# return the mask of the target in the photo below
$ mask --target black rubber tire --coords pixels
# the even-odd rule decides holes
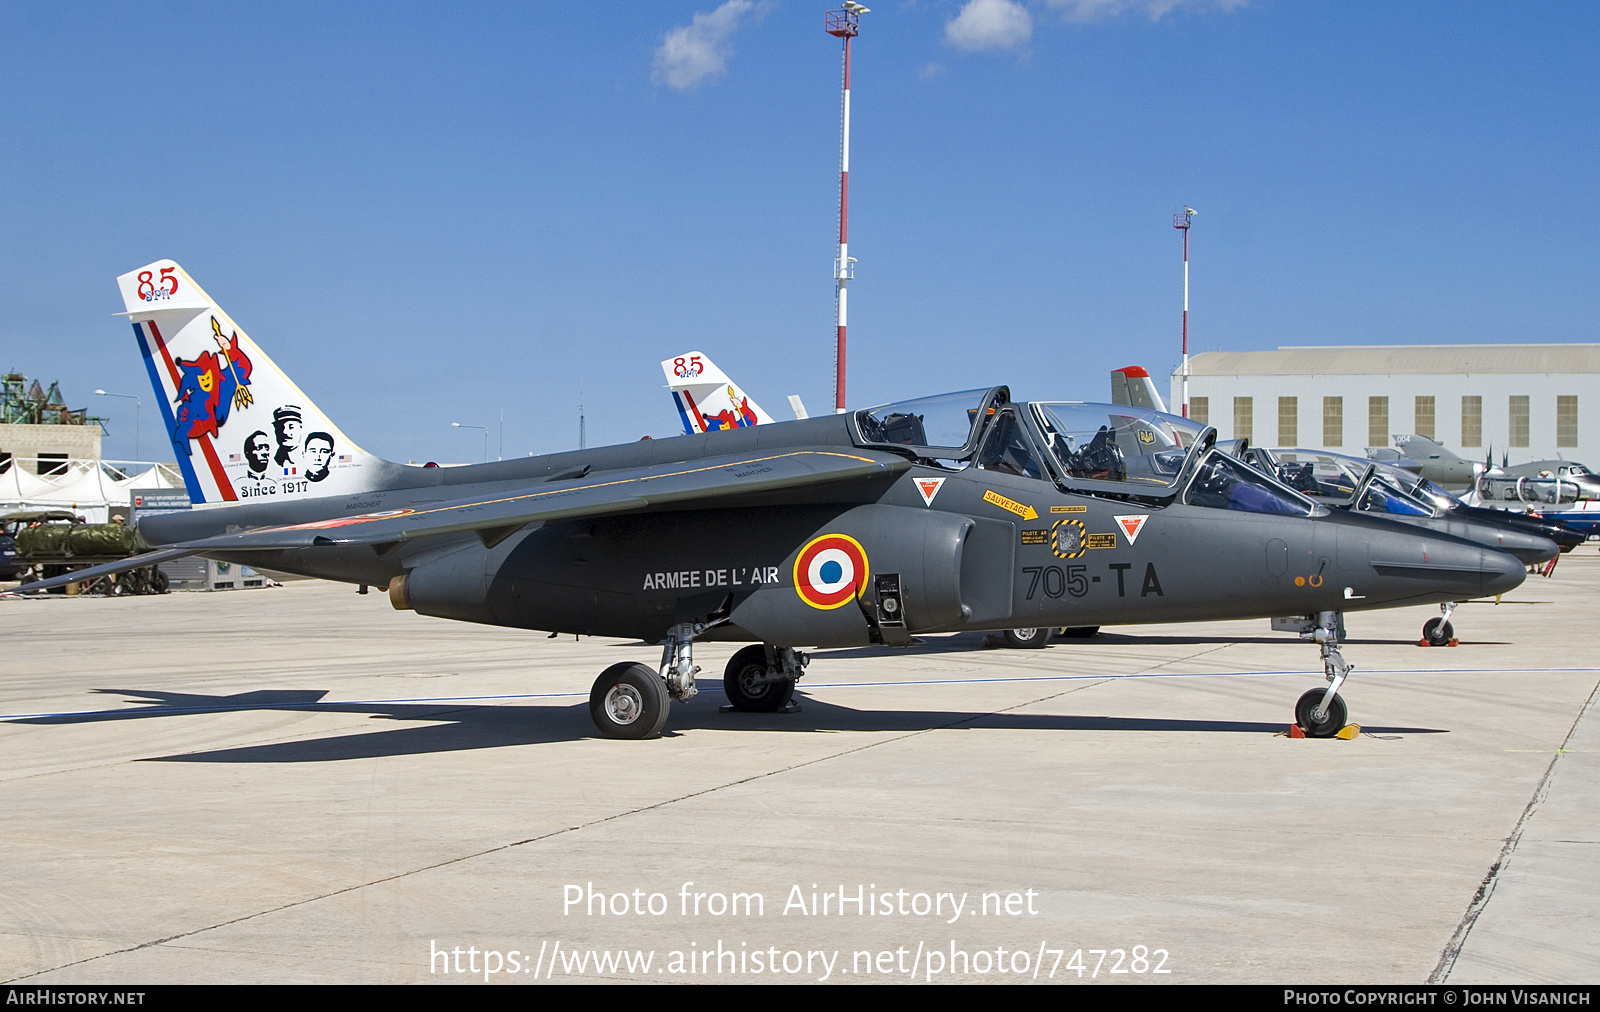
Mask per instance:
[[[607,668],[596,680],[591,691],[589,706],[592,720],[602,736],[617,739],[639,740],[658,736],[664,726],[669,709],[669,702],[664,682],[654,670],[643,664],[635,662],[622,662]]]
[[[765,648],[761,645],[751,645],[737,650],[726,666],[723,680],[725,695],[736,710],[747,712],[778,712],[790,702],[795,686],[795,679],[787,677],[768,682],[760,680],[765,676],[767,665]]]
[[[1100,626],[1089,626],[1087,627],[1062,627],[1059,631],[1059,635],[1064,638],[1077,639],[1084,639],[1091,638],[1098,634]]]
[[[152,589],[151,592],[157,594],[163,594],[168,593],[170,585],[170,580],[166,573],[157,568],[149,581],[149,585]]]
[[[1295,709],[1296,722],[1310,738],[1332,738],[1346,725],[1348,716],[1347,706],[1342,696],[1336,695],[1330,704],[1326,718],[1322,722],[1313,721],[1311,714],[1326,693],[1326,687],[1307,690],[1298,700]]]
[[[1439,617],[1435,617],[1425,623],[1423,629],[1423,637],[1431,646],[1445,646],[1454,636],[1453,625]]]
[[[1003,636],[1007,646],[1022,649],[1040,649],[1046,646],[1050,639],[1051,627],[1034,628],[1010,629],[1003,631]]]

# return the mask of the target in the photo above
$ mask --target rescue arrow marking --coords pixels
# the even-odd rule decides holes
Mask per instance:
[[[983,496],[983,500],[1010,512],[1026,520],[1038,519],[1038,515],[1035,509],[1030,505],[1026,505],[999,494],[991,490],[986,490]]]

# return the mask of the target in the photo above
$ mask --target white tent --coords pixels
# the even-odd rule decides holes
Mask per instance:
[[[115,482],[116,487],[120,490],[120,501],[126,503],[130,490],[153,488],[184,488],[181,477],[174,475],[172,465],[158,464],[150,466],[147,470]]]
[[[114,478],[115,472],[99,460],[69,460],[67,473],[53,476],[36,475],[15,464],[0,475],[0,510],[47,508],[70,509],[82,514],[89,523],[107,523],[110,506],[128,506],[132,489],[171,488],[182,489],[184,485],[171,464],[155,464],[130,477]]]
[[[4,473],[0,473],[0,507],[7,510],[28,508],[35,504],[35,496],[53,485],[49,479],[38,476],[13,463]]]
[[[32,503],[57,508],[69,508],[81,513],[89,523],[105,523],[108,519],[108,507],[113,504],[127,503],[127,495],[97,461],[83,461],[71,464],[66,475],[59,476],[46,488],[38,490],[32,498]]]

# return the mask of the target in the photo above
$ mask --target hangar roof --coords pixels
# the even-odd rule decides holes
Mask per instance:
[[[1497,374],[1600,374],[1600,344],[1482,344],[1472,345],[1280,346],[1277,351],[1205,352],[1190,358],[1190,376],[1336,375]]]

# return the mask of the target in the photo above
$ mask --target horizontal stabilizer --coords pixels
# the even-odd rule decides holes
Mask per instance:
[[[74,583],[84,582],[194,555],[200,554],[200,549],[177,546],[172,548],[155,551],[129,557],[109,563],[74,571],[70,573],[40,581],[23,584],[0,592],[0,596],[23,595],[47,591]]]

